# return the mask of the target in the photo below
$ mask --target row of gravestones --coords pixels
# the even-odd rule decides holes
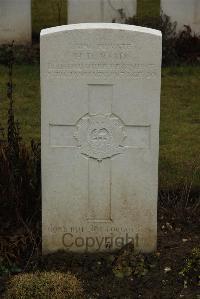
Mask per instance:
[[[137,7],[137,0],[68,0],[68,24],[87,22],[112,22],[123,23],[126,18],[136,15]],[[30,43],[32,34],[31,25],[31,0],[0,0],[0,44],[9,43],[14,39],[16,43],[23,44]],[[177,21],[178,24],[177,29],[182,29],[184,25],[190,25],[194,32],[200,33],[200,0],[161,0],[161,5],[163,12],[171,17],[173,21]]]

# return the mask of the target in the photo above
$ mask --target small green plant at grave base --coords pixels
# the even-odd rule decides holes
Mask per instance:
[[[84,298],[83,295],[84,295],[82,285],[79,279],[76,278],[76,276],[70,273],[52,272],[36,272],[34,273],[24,274],[20,274],[12,277],[8,283],[7,290],[5,298],[10,299],[46,299],[50,298],[59,299],[63,299]]]
[[[10,273],[9,267],[5,265],[0,261],[0,277],[4,275],[6,275]]]
[[[186,289],[187,285],[191,285],[200,286],[200,247],[198,247],[193,249],[189,257],[185,260],[185,264],[183,268],[179,273],[179,275],[184,281],[184,286]]]
[[[0,277],[5,275],[20,273],[21,271],[21,270],[14,262],[12,265],[6,264],[3,262],[3,258],[2,261],[0,257]]]
[[[145,276],[150,270],[150,269],[155,267],[157,262],[155,256],[145,256],[144,254],[135,252],[132,244],[128,244],[121,250],[116,258],[113,263],[113,266],[112,271],[115,276],[115,277],[123,279],[123,278],[133,276],[131,277],[139,278]]]

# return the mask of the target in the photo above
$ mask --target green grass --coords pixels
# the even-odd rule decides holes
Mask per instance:
[[[67,24],[67,0],[32,0],[32,27],[33,35],[38,35],[42,29],[59,25]],[[160,12],[160,0],[137,0],[137,13],[138,17],[151,16],[158,16]],[[57,3],[61,4],[61,16],[59,20],[59,17],[58,8]]]
[[[159,176],[161,189],[167,189],[178,188],[187,179],[189,185],[195,172],[195,168],[199,162],[200,144],[200,83],[200,67],[184,67],[174,68],[176,67],[163,69],[162,76],[161,113],[160,136],[160,164],[159,166],[160,172]],[[29,144],[32,138],[40,141],[40,110],[39,65],[22,65],[20,66],[15,66],[14,73],[15,92],[14,93],[16,117],[19,121],[21,126],[21,133],[25,142]],[[1,66],[0,69],[0,122],[6,126],[6,121],[8,104],[6,98],[6,69]],[[194,178],[194,187],[200,186],[200,174]]]
[[[67,0],[32,0],[32,27],[33,35],[38,35],[40,32],[40,30],[46,28],[60,25],[67,24]],[[61,5],[61,16],[59,20],[59,17],[58,8],[57,4]]]
[[[41,29],[56,26],[60,24],[60,25],[67,24],[67,0],[32,0],[32,23],[33,35],[39,35]],[[158,16],[160,11],[160,0],[137,0],[137,13],[138,17],[151,16]],[[59,21],[59,15],[57,6],[57,2],[61,4],[61,17]]]
[[[160,0],[137,0],[137,15],[139,18],[142,17],[151,16],[151,17],[155,16],[159,16],[160,12]]]
[[[16,120],[19,120],[21,129],[21,134],[27,144],[33,139],[40,140],[40,82],[39,73],[40,73],[38,65],[22,65],[20,66],[15,66],[14,71],[14,92],[15,110],[15,114]],[[7,71],[4,67],[0,66],[0,122],[4,127],[6,124],[7,118],[8,102],[6,98],[6,89],[7,75]]]
[[[163,188],[168,188],[182,182],[187,179],[187,186],[191,183],[193,175],[199,166],[200,160],[200,83],[200,67],[181,67],[179,68],[168,68],[163,70],[162,83],[161,106],[160,146],[160,183]],[[200,173],[198,172],[194,179],[194,187],[199,185],[200,181]]]

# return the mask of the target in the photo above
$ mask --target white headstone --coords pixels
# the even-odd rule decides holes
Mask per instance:
[[[84,23],[93,22],[109,22],[124,23],[126,17],[132,17],[136,14],[137,6],[137,0],[68,0],[68,24]]]
[[[172,21],[176,21],[177,23],[177,31],[183,30],[184,29],[184,25],[189,25],[191,28],[193,32],[200,34],[200,0],[161,0],[161,8],[164,14],[170,16]]]
[[[42,30],[41,35],[41,80],[42,102],[42,178],[43,252],[65,249],[76,251],[101,251],[118,249],[132,240],[136,249],[148,252],[156,249],[157,229],[157,205],[160,93],[161,49],[161,33],[155,30],[141,27],[118,24],[81,24],[64,26]]]
[[[0,0],[0,44],[6,44],[10,43],[14,40],[15,44],[26,44],[31,42],[31,34],[32,36],[31,27],[31,0]]]

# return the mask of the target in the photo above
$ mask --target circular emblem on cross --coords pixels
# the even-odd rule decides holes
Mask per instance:
[[[126,137],[125,127],[121,119],[113,114],[103,115],[91,115],[87,114],[80,119],[79,120],[76,125],[77,129],[75,136],[77,140],[80,151],[83,155],[99,160],[112,157],[113,156],[122,153],[124,149],[123,142]]]

